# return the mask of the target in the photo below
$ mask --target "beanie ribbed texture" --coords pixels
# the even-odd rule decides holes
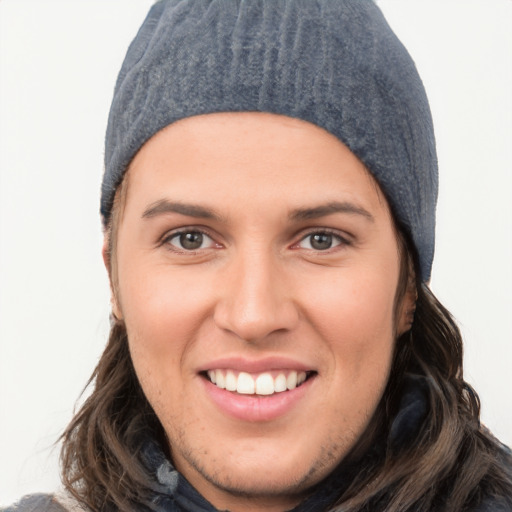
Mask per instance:
[[[152,135],[178,119],[215,112],[258,111],[280,114],[308,121],[329,131],[349,147],[363,162],[382,188],[400,225],[411,237],[418,252],[422,281],[429,281],[434,251],[435,219],[438,181],[434,134],[429,106],[422,83],[412,59],[391,30],[377,6],[370,0],[162,0],[153,6],[128,51],[116,84],[106,135],[105,170],[102,187],[101,208],[104,224],[109,222],[115,192],[134,155]]]

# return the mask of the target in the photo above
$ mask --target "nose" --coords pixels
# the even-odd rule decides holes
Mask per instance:
[[[280,266],[272,256],[259,254],[252,252],[231,262],[222,277],[220,296],[214,311],[214,321],[219,328],[234,334],[239,338],[249,342],[261,342],[272,334],[294,330],[299,320],[299,312],[293,296],[293,286],[289,285],[287,277]]]

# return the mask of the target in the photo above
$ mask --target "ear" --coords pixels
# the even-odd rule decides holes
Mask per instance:
[[[105,234],[103,239],[102,252],[102,256],[104,264],[110,279],[110,264],[109,243],[109,238],[108,234]]]
[[[409,276],[406,290],[400,306],[397,327],[397,338],[411,329],[414,321],[414,317],[416,309],[416,305],[418,294],[416,284],[416,278],[413,262],[409,258],[408,269],[408,274]]]
[[[119,306],[119,302],[116,295],[114,281],[113,283],[111,260],[111,256],[109,248],[110,246],[108,233],[104,235],[102,250],[102,256],[104,264],[108,274],[110,286],[111,294],[111,298],[112,314],[116,319],[121,320],[122,318],[121,308]]]
[[[400,312],[400,316],[397,328],[397,336],[400,336],[411,329],[413,324],[416,307],[417,292],[415,286],[413,290],[408,290],[403,298]]]

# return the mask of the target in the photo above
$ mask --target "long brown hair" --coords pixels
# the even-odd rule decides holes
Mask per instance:
[[[420,375],[425,383],[430,409],[415,435],[397,448],[388,446],[382,455],[365,465],[364,470],[354,475],[350,486],[342,492],[333,510],[348,512],[376,511],[401,512],[422,510],[461,511],[480,502],[483,496],[512,496],[512,480],[506,469],[507,461],[499,443],[479,422],[479,402],[477,394],[463,379],[461,334],[451,315],[438,301],[428,287],[415,277],[415,253],[403,230],[399,230],[398,242],[401,254],[401,272],[397,293],[397,305],[412,280],[417,289],[417,304],[412,328],[397,339],[390,379],[380,404],[369,426],[347,458],[356,458],[378,438],[389,434],[394,416],[398,410],[406,374]],[[141,461],[140,453],[144,440],[149,437],[157,441],[168,455],[168,442],[163,428],[145,397],[137,379],[130,356],[126,331],[123,322],[114,319],[107,346],[89,381],[92,392],[76,414],[62,436],[61,466],[63,484],[75,498],[94,511],[122,510],[129,511],[143,504],[151,509],[151,494],[158,486]],[[128,180],[127,175],[116,194],[111,224],[106,231],[109,238],[112,284],[116,287],[115,259],[117,230],[122,214]]]

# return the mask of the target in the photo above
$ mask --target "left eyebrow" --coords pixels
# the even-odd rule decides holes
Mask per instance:
[[[293,210],[289,215],[290,220],[295,221],[307,220],[314,219],[336,213],[345,213],[353,215],[359,215],[372,222],[376,222],[372,214],[362,207],[350,202],[328,202],[330,203],[309,208],[302,208]]]
[[[169,213],[176,213],[190,217],[210,219],[217,220],[221,220],[220,216],[212,210],[198,205],[186,203],[170,201],[166,199],[162,199],[153,203],[146,208],[142,215],[142,218],[150,218]]]

